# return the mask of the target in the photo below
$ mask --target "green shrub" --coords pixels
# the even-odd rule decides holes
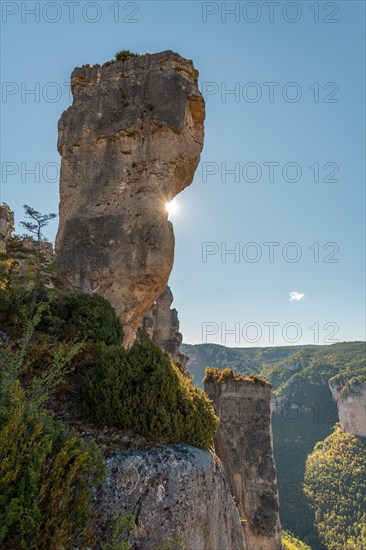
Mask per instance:
[[[209,448],[216,433],[218,423],[218,419],[215,415],[211,402],[206,395],[204,391],[197,387],[192,385],[191,381],[183,378],[181,381],[183,388],[181,395],[180,408],[183,414],[183,427],[184,441],[194,446],[205,449]]]
[[[0,301],[1,305],[0,312],[0,329],[6,333],[18,336],[22,333],[26,320],[30,318],[34,305],[32,302],[32,295],[30,291],[21,286],[14,286],[0,290]]]
[[[98,424],[117,427],[153,439],[162,439],[172,442],[184,442],[205,449],[211,445],[217,426],[217,420],[210,402],[203,391],[193,386],[190,381],[184,378],[168,356],[161,349],[154,345],[141,330],[133,346],[127,351],[120,348],[109,348],[82,377],[81,388],[83,407],[86,415]]]
[[[121,344],[124,336],[122,325],[109,301],[100,295],[94,294],[60,294],[53,299],[50,306],[50,314],[47,320],[48,326],[45,330],[49,332],[50,325],[52,326],[56,334],[63,340],[79,341],[84,340],[89,340],[93,342],[103,342],[108,345]]]
[[[111,529],[110,539],[108,543],[102,544],[102,550],[130,550],[132,547],[125,539],[130,533],[136,529],[136,521],[134,515],[124,515],[118,516],[118,515],[113,518],[110,529]]]
[[[204,382],[208,382],[213,381],[218,383],[225,382],[232,380],[243,381],[254,384],[259,384],[263,386],[270,385],[267,381],[252,375],[250,376],[244,376],[237,372],[235,372],[231,369],[225,368],[221,370],[216,368],[207,367],[205,370]]]
[[[101,481],[102,465],[95,445],[86,442],[67,431],[61,423],[56,421],[46,411],[36,412],[31,410],[18,381],[9,388],[9,399],[6,407],[1,409],[0,434],[0,548],[9,548],[44,549],[65,547],[74,539],[80,537],[89,517],[88,509],[90,494],[90,483]]]
[[[121,418],[126,419],[134,397],[132,393],[128,391],[131,377],[127,362],[127,351],[122,347],[111,346],[98,356],[91,359],[92,363],[82,378],[81,388],[84,413],[98,425],[104,424],[111,426]],[[126,429],[130,429],[129,425]]]
[[[61,357],[61,349],[56,352],[52,362],[42,373],[41,377],[33,377],[28,385],[23,385],[28,373],[27,353],[33,330],[40,317],[41,312],[37,311],[33,322],[28,324],[24,341],[16,349],[0,344],[0,547],[6,549],[47,550],[51,548],[69,548],[75,543],[87,541],[86,532],[89,516],[89,505],[91,485],[99,483],[104,475],[104,469],[101,457],[94,443],[84,441],[52,416],[43,406],[62,378],[63,368],[78,348]]]
[[[10,549],[15,548],[38,549],[61,548],[70,543],[73,538],[79,538],[89,517],[88,509],[90,493],[89,483],[101,480],[102,467],[95,445],[86,443],[75,435],[70,434],[61,423],[56,421],[46,412],[31,412],[26,402],[25,395],[18,382],[10,388],[8,406],[2,412],[0,424],[0,547]]]
[[[137,57],[140,55],[135,53],[134,53],[129,50],[120,50],[122,51],[118,51],[115,55],[115,59],[118,61],[124,61],[129,58],[133,57]]]
[[[159,545],[154,547],[153,550],[177,550],[183,547],[184,543],[179,535],[173,540],[168,537],[164,537],[162,541]]]
[[[26,322],[31,319],[39,302],[49,305],[44,308],[42,318],[36,330],[63,340],[75,341],[88,340],[94,342],[103,342],[108,345],[121,344],[124,336],[122,325],[109,301],[101,296],[94,294],[70,294],[61,289],[48,288],[46,277],[26,276],[24,266],[8,254],[0,254],[0,330],[11,336],[17,337],[22,336],[22,330]],[[29,261],[33,265],[36,261],[33,254]],[[57,279],[58,275],[56,271],[53,275],[53,283]],[[53,269],[55,266],[47,264],[47,268]]]

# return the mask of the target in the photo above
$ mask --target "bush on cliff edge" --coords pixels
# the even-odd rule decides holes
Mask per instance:
[[[215,434],[218,420],[205,393],[192,385],[190,381],[182,376],[167,354],[151,342],[146,333],[140,331],[134,345],[127,351],[120,347],[111,347],[95,361],[82,377],[81,390],[84,411],[90,419],[100,425],[112,426],[153,439],[162,439],[172,442],[184,442],[203,449],[209,449]]]
[[[139,55],[128,50],[124,49],[125,50],[118,51],[115,55],[115,59],[118,61],[124,61],[132,57],[138,57]]]
[[[40,320],[45,304],[40,304],[32,320],[26,324],[24,338],[16,345],[0,342],[0,548],[7,549],[47,550],[51,548],[68,548],[80,543],[90,544],[87,527],[90,518],[89,507],[92,486],[101,482],[105,473],[101,455],[93,442],[84,440],[75,432],[53,417],[45,406],[49,398],[62,381],[65,369],[80,346],[69,349],[68,345],[58,349],[49,364],[44,364],[40,375],[30,375],[28,357],[34,330]]]
[[[61,294],[52,301],[50,307],[51,313],[50,322],[56,324],[60,339],[64,340],[75,341],[88,340],[94,342],[103,342],[107,345],[114,345],[121,344],[124,336],[122,324],[117,317],[114,309],[109,301],[105,298],[96,294]]]

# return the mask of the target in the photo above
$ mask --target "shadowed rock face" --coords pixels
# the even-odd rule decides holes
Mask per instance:
[[[56,244],[59,267],[71,290],[91,293],[95,292],[109,299],[125,326],[127,346],[133,341],[136,329],[141,323],[143,317],[166,286],[172,268],[174,255],[174,237],[172,225],[167,219],[165,204],[191,183],[198,163],[203,144],[204,103],[197,86],[198,74],[191,62],[170,51],[130,58],[125,61],[78,68],[73,71],[71,78],[73,105],[63,113],[59,122],[58,149],[62,157],[60,185],[60,221]]]
[[[97,492],[94,503],[96,513],[93,526],[102,539],[108,540],[111,517],[132,514],[136,517],[137,528],[128,538],[133,547],[148,550],[160,547],[165,537],[172,541],[180,538],[182,550],[246,550],[238,511],[228,489],[222,466],[213,454],[187,445],[172,445],[153,450],[116,454],[106,458],[107,476],[102,486]]]
[[[214,406],[216,414],[221,417],[215,442],[215,450],[222,462],[233,494],[235,496],[243,526],[245,541],[245,547],[249,550],[282,550],[279,503],[273,454],[270,404],[271,400],[271,385],[263,381],[240,378],[223,381],[205,380],[205,389]]]
[[[177,310],[171,308],[173,297],[170,287],[168,286],[158,298],[143,319],[142,326],[150,336],[153,342],[163,349],[167,353],[172,357],[174,361],[178,361],[185,364],[188,358],[183,354],[179,353],[179,348],[182,342],[182,335],[179,331],[179,322]]]

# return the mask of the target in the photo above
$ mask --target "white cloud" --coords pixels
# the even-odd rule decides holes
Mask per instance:
[[[291,291],[289,295],[290,295],[290,301],[299,301],[304,299],[305,298],[305,294],[295,291]]]

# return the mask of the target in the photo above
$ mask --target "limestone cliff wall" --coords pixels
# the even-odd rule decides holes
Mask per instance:
[[[110,533],[111,517],[133,514],[136,519],[137,529],[127,537],[133,548],[151,550],[161,544],[164,539],[172,541],[179,539],[182,543],[181,550],[246,550],[238,511],[230,494],[222,467],[214,454],[186,445],[173,445],[151,450],[116,453],[106,459],[107,477],[103,485],[96,495],[93,506],[96,512],[94,527],[102,540],[107,540]]]
[[[341,392],[343,388],[348,381],[349,380],[349,376],[343,375],[345,376],[338,376],[333,379],[330,379],[328,384],[334,401],[338,402],[340,395]]]
[[[219,427],[215,441],[215,450],[222,462],[233,494],[237,503],[242,522],[246,547],[250,550],[281,550],[282,546],[279,513],[279,502],[273,453],[271,419],[271,385],[261,380],[239,377],[218,381],[209,376],[204,382],[205,389],[209,397],[213,400],[214,408],[220,419]]]
[[[338,377],[333,381],[329,380],[329,386],[333,396],[337,403],[339,419],[342,430],[356,436],[366,437],[366,380],[364,376],[358,376],[350,378],[345,377]]]
[[[204,101],[198,90],[198,73],[191,62],[170,51],[135,57],[102,65],[86,66],[74,70],[71,77],[73,104],[60,118],[58,132],[58,149],[62,158],[61,162],[59,224],[56,247],[60,270],[72,290],[90,293],[96,292],[109,299],[124,324],[127,344],[133,341],[135,332],[143,318],[166,287],[173,263],[174,251],[174,237],[172,225],[168,220],[165,204],[191,183],[198,163],[203,144]]]

